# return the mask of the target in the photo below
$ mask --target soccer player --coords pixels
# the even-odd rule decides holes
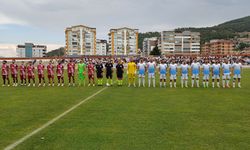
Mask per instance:
[[[210,72],[210,65],[208,61],[209,60],[205,60],[205,62],[202,66],[203,70],[203,86],[204,88],[208,88],[209,84]]]
[[[148,73],[148,87],[151,87],[151,78],[153,82],[153,87],[155,87],[155,74],[156,66],[155,61],[154,63],[152,59],[150,59],[150,63],[149,61],[147,65]]]
[[[13,86],[18,86],[18,66],[19,65],[15,64],[15,60],[12,60],[12,64],[10,64],[11,78],[12,76],[13,82]]]
[[[214,89],[215,85],[215,80],[217,80],[217,86],[219,89],[220,85],[220,73],[221,65],[220,65],[218,60],[216,60],[216,61],[212,66],[213,73],[212,82],[212,86]]]
[[[237,61],[232,65],[234,66],[232,66],[234,73],[233,88],[235,88],[235,83],[237,79],[238,81],[238,87],[241,88],[241,77],[242,65],[239,60],[235,60]]]
[[[79,86],[82,86],[83,83],[85,87],[85,79],[86,71],[85,73],[86,69],[86,64],[82,61],[84,60],[80,60],[80,62],[78,64],[78,78]]]
[[[63,61],[58,61],[57,69],[56,70],[58,82],[58,86],[64,86],[64,70]]]
[[[199,78],[200,64],[201,63],[197,62],[196,58],[191,65],[192,73],[192,87],[194,87],[194,83],[196,79],[196,85],[199,89]]]
[[[106,85],[109,86],[113,84],[112,78],[113,76],[112,77],[113,71],[113,65],[112,60],[109,60],[105,65],[106,71],[106,75],[107,81]]]
[[[49,84],[48,86],[51,86],[51,83],[53,87],[54,85],[54,67],[53,62],[51,59],[49,63],[47,66],[47,72]]]
[[[225,60],[225,63],[222,64],[223,76],[223,80],[222,85],[223,83],[223,88],[227,87],[227,88],[231,87],[229,85],[229,82],[231,78],[230,76],[231,72],[230,71],[231,65],[230,65],[228,60]]]
[[[97,83],[98,86],[102,86],[103,84],[103,65],[101,61],[99,60],[98,59],[96,66],[95,65],[96,69]]]
[[[7,61],[3,61],[2,64],[2,71],[3,85],[1,86],[6,86],[6,80],[8,82],[8,86],[10,86],[9,73],[9,66],[7,65]]]
[[[95,85],[95,79],[94,72],[95,70],[94,65],[92,61],[93,60],[89,60],[88,67],[87,65],[88,71],[88,76],[89,82],[88,86],[91,86],[91,80],[94,87]]]
[[[133,59],[131,57],[130,59],[130,63],[129,61],[127,70],[128,78],[128,87],[130,87],[133,82],[134,87],[136,87],[135,81],[136,69],[136,65]]]
[[[139,75],[138,73],[139,81],[138,80],[139,84],[139,88],[141,85],[141,81],[144,88],[145,86],[145,77],[146,65],[143,61],[142,59],[141,59],[137,66],[138,71]]]
[[[71,59],[67,66],[68,74],[68,82],[69,82],[68,86],[71,86],[71,82],[74,87],[75,85],[75,64],[72,59]]]
[[[188,70],[189,66],[185,60],[182,65],[181,63],[181,70],[182,74],[181,79],[181,83],[182,89],[184,87],[184,83],[185,83],[185,87],[188,88]]]
[[[172,86],[174,82],[174,86],[176,88],[177,73],[177,65],[174,60],[172,60],[170,66],[169,64],[170,72],[170,88],[174,87],[173,86]]]
[[[122,86],[123,84],[123,80],[124,68],[123,63],[121,59],[120,60],[119,58],[118,63],[116,66],[116,70],[118,86]]]
[[[164,60],[161,60],[161,62],[159,66],[160,81],[160,87],[162,87],[162,84],[165,88],[166,86],[166,79],[167,69],[167,65]]]
[[[45,86],[45,82],[44,71],[45,66],[42,64],[42,60],[41,59],[37,67],[38,72],[38,76],[39,82],[38,87],[40,87],[43,80],[43,86]]]
[[[31,79],[33,81],[33,85],[35,88],[35,68],[32,62],[33,61],[30,61],[28,66],[27,66],[28,80],[28,86],[32,85],[31,84]]]
[[[27,68],[25,64],[24,65],[24,61],[23,60],[20,66],[19,65],[20,76],[21,82],[21,86],[25,85],[26,87],[26,70]]]

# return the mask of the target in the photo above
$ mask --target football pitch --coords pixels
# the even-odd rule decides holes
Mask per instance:
[[[111,87],[6,87],[0,87],[0,149],[3,149],[28,135],[28,138],[18,144],[14,149],[29,150],[49,150],[53,149],[64,150],[78,149],[95,150],[145,150],[150,149],[154,150],[179,149],[198,150],[203,149],[250,150],[250,69],[244,69],[242,76],[242,88],[229,89],[217,88],[181,88],[178,82],[178,88],[159,88],[159,83],[157,88],[128,88],[127,86],[119,87],[115,86]],[[41,129],[43,125],[55,119],[52,124],[49,124]],[[38,129],[42,130],[34,134],[29,134]],[[66,113],[70,108],[74,108],[71,112]],[[55,118],[64,113],[60,118]]]

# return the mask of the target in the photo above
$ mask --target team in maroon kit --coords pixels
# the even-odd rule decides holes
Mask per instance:
[[[15,64],[15,59],[14,61],[13,59],[12,64],[10,64],[10,68],[11,76],[13,80],[13,86],[17,86],[18,84],[18,66],[19,65]]]
[[[23,60],[19,68],[20,75],[21,85],[22,86],[27,84],[26,75],[27,74],[26,71],[27,67],[24,62]]]
[[[20,78],[20,85],[23,86],[32,86],[30,85],[36,86],[36,84],[35,75],[37,70],[38,83],[38,87],[42,86],[46,86],[45,77],[45,69],[47,69],[48,86],[55,86],[55,81],[54,79],[56,74],[58,82],[58,86],[64,86],[64,66],[62,61],[58,61],[58,62],[57,66],[54,66],[53,61],[49,61],[49,63],[45,68],[45,66],[42,61],[39,61],[39,65],[35,66],[35,62],[29,61],[27,65],[23,60],[19,66],[17,65],[15,60],[12,60],[12,64],[8,65],[6,60],[2,62],[1,70],[3,82],[3,86],[10,86],[10,81],[9,74],[10,74],[13,81],[13,86],[17,87],[19,82],[18,78]],[[70,87],[72,85],[75,86],[75,63],[73,60],[69,60],[71,61],[67,64],[67,69],[69,84]]]
[[[57,66],[56,72],[57,72],[58,86],[64,86],[64,67],[62,63],[63,62],[59,62]]]
[[[9,87],[10,86],[9,73],[9,66],[7,65],[7,61],[3,61],[2,68],[2,74],[3,82],[3,86],[6,86],[7,83]]]
[[[87,65],[88,73],[89,85],[90,87],[92,81],[92,84],[94,87],[95,83],[95,74],[94,76],[95,72],[95,67],[92,61],[89,61],[91,62]]]
[[[32,85],[31,84],[31,79],[33,82],[33,86],[35,86],[35,68],[32,62],[29,62],[28,66],[27,67],[28,81],[28,86]]]
[[[53,63],[54,62],[50,61],[48,66],[47,67],[47,72],[49,85],[50,87],[51,85],[54,86],[54,68]]]
[[[40,87],[43,81],[43,86],[45,86],[45,84],[44,71],[45,67],[42,63],[42,61],[40,61],[38,67],[37,65],[38,75],[39,82],[38,86]]]
[[[75,86],[75,62],[74,64],[73,60],[69,60],[71,61],[67,64],[68,72],[69,85],[70,87],[72,82],[73,86]]]

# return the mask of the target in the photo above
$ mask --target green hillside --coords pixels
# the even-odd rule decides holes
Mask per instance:
[[[248,17],[245,17],[237,19],[230,21],[211,27],[193,28],[194,27],[180,28],[174,30],[177,31],[182,31],[187,30],[195,32],[200,32],[201,34],[201,43],[204,43],[212,39],[230,39],[236,37],[237,37],[239,32],[250,32],[250,16],[246,16]],[[160,33],[158,32],[149,32],[145,33],[140,33],[139,36],[139,47],[141,50],[143,46],[143,42],[144,38],[156,37],[160,37]]]
[[[139,37],[138,35],[139,41],[139,48],[142,49],[143,47],[143,42],[144,38],[159,37],[160,37],[160,33],[158,32],[148,32],[144,33],[139,33]]]
[[[47,57],[59,56],[63,56],[64,54],[64,49],[65,51],[64,47],[62,47],[51,51],[46,54]]]
[[[250,32],[250,16],[248,16],[243,18],[237,19],[220,24],[216,26],[211,27],[197,28],[179,28],[175,30],[177,31],[181,31],[188,30],[201,33],[201,43],[203,43],[212,39],[229,39],[233,38],[237,36],[239,32]]]

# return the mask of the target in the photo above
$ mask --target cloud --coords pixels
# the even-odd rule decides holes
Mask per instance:
[[[241,17],[250,13],[248,7],[250,3],[248,0],[191,0],[156,0],[152,1],[146,0],[101,0],[76,0],[72,1],[66,0],[10,0],[1,0],[0,11],[5,14],[15,19],[23,20],[31,25],[38,27],[45,28],[49,30],[57,30],[63,32],[63,29],[68,26],[78,24],[84,24],[96,27],[101,31],[110,29],[109,27],[123,26],[127,25],[139,28],[142,26],[156,26],[159,24],[165,24],[167,29],[170,24],[171,28],[175,26],[196,26],[219,23],[229,18]],[[238,11],[231,11],[236,10]]]
[[[1,25],[6,24],[13,24],[22,25],[26,25],[28,24],[24,21],[16,19],[11,19],[13,18],[8,17],[5,15],[1,13],[0,14],[0,24],[3,24]],[[2,28],[0,28],[0,29],[4,29]]]
[[[64,29],[69,26],[81,24],[97,28],[97,38],[102,38],[106,39],[110,28],[114,28],[126,26],[137,28],[142,32],[153,31],[170,30],[179,27],[191,27],[212,26],[233,19],[246,16],[250,14],[250,8],[249,10],[250,0],[152,0],[72,0],[1,0],[0,11],[0,29],[2,24],[25,24],[27,27],[32,29],[27,32],[16,32],[9,30],[0,36],[0,41],[15,43],[25,42],[26,40],[30,40],[34,42],[45,43],[53,43],[64,44]],[[8,34],[13,35],[6,41],[5,36],[9,36]],[[22,31],[22,27],[19,31]]]

